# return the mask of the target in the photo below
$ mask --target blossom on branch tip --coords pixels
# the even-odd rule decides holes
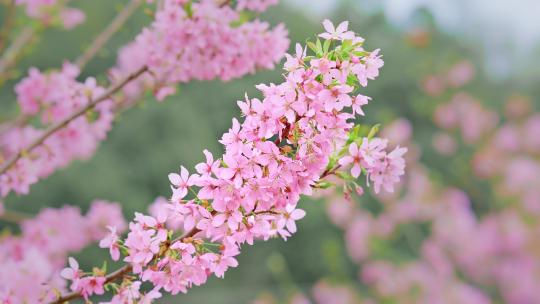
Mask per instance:
[[[354,32],[350,31],[347,31],[348,27],[348,21],[344,21],[335,28],[333,24],[330,20],[326,19],[323,22],[324,30],[325,28],[326,32],[318,35],[318,36],[327,40],[352,40],[355,36]]]
[[[182,199],[187,195],[189,187],[191,187],[194,183],[195,176],[190,176],[188,171],[185,167],[181,166],[180,174],[174,173],[169,173],[169,180],[172,185],[173,192],[172,201],[178,201]]]
[[[314,50],[317,55],[308,59],[305,49],[298,45],[296,57],[287,56],[288,60],[284,67],[286,71],[283,83],[257,86],[264,98],[246,98],[238,103],[244,120],[233,119],[231,128],[221,137],[224,153],[217,159],[205,149],[206,161],[195,166],[198,174],[192,175],[182,166],[179,173],[168,174],[172,190],[171,201],[155,207],[152,217],[137,213],[124,242],[127,253],[125,259],[135,275],[132,285],[139,280],[151,284],[156,294],[162,291],[174,294],[187,292],[190,288],[204,284],[211,274],[221,278],[229,268],[238,266],[237,257],[243,244],[280,237],[285,240],[297,232],[297,221],[305,217],[305,211],[297,207],[301,195],[313,195],[313,189],[332,186],[325,178],[335,174],[339,178],[346,176],[346,166],[353,164],[352,175],[358,177],[363,170],[374,183],[376,193],[381,187],[389,191],[403,173],[404,163],[402,156],[406,149],[399,148],[387,154],[387,140],[362,136],[352,122],[356,113],[360,114],[365,97],[359,97],[355,91],[365,84],[354,74],[355,66],[362,65],[365,77],[371,79],[376,77],[375,69],[380,65],[367,62],[380,60],[380,55],[367,52],[361,47],[360,38],[347,31],[348,22],[341,24],[335,29],[325,20],[326,33],[321,36],[334,42],[331,50],[327,41],[328,50]],[[171,218],[178,221],[182,234],[168,228]],[[163,63],[156,62],[157,67],[169,67]],[[105,240],[103,246],[111,244]],[[169,16],[174,19],[180,16]]]

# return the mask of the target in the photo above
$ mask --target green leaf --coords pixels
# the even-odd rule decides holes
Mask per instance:
[[[349,74],[347,77],[347,84],[351,86],[356,87],[356,83],[358,82],[358,78],[353,74]]]
[[[193,16],[192,1],[190,1],[184,5],[184,9],[188,17],[191,18]]]
[[[251,20],[254,16],[250,12],[246,11],[241,11],[239,14],[239,18],[231,23],[231,27],[236,28]]]
[[[328,165],[326,166],[326,170],[330,170],[334,167],[337,162],[337,157],[333,156],[332,156],[329,161]]]
[[[330,182],[326,181],[322,180],[324,181],[318,181],[320,182],[316,183],[315,187],[318,188],[323,189],[327,189],[333,186],[334,186],[334,184]]]
[[[322,57],[324,53],[323,50],[322,44],[320,40],[321,39],[317,39],[316,44],[316,52],[319,57]]]
[[[107,273],[107,261],[104,261],[102,265],[101,270],[105,273]]]
[[[350,40],[344,40],[341,47],[344,52],[345,52],[352,49],[352,41]]]
[[[367,139],[372,139],[379,131],[381,124],[377,124],[373,126],[370,131],[367,137],[369,138]]]
[[[309,41],[308,40],[307,44],[310,49],[314,52],[317,53],[317,49],[316,45],[313,42]]]
[[[334,174],[340,178],[344,180],[353,181],[356,179],[351,175],[346,172],[340,171],[338,171]]]
[[[323,48],[324,54],[328,53],[330,46],[332,42],[332,40],[326,40],[324,43]]]
[[[350,131],[348,140],[346,145],[348,145],[355,141],[359,136],[361,127],[363,126],[359,125],[355,125],[352,130],[353,131]]]

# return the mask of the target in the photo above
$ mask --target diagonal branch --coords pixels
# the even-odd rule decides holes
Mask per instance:
[[[132,267],[130,264],[126,264],[126,265],[111,273],[106,276],[105,284],[119,280],[125,277],[132,271]],[[62,304],[68,301],[82,297],[81,293],[73,292],[63,296],[48,304]],[[182,236],[176,239],[171,242],[166,243],[167,249],[173,243],[177,241],[183,241],[196,235],[201,230],[194,228]],[[336,171],[342,166],[338,165],[330,170],[327,170],[322,173],[321,178],[324,178],[331,175],[336,173]],[[161,256],[155,256],[151,262],[157,260]],[[270,215],[274,212],[269,211]]]
[[[106,276],[105,284],[113,282],[121,279],[128,275],[132,271],[132,267],[130,264],[126,264],[126,265],[111,273]],[[82,297],[81,293],[75,292],[64,295],[49,304],[61,304],[69,301],[75,299]],[[194,236],[201,231],[194,227],[192,230],[179,237],[170,243],[169,245],[177,241],[181,241],[185,240]],[[152,260],[155,260],[159,257],[157,256]]]
[[[82,70],[91,60],[103,47],[111,38],[125,23],[129,18],[137,9],[142,3],[142,0],[131,0],[123,9],[112,21],[105,29],[103,32],[101,32],[91,44],[90,48],[89,48],[80,56],[76,59],[75,64]]]
[[[89,48],[74,61],[81,71],[96,55],[113,36],[125,23],[129,18],[137,9],[142,4],[142,0],[131,0],[123,9],[99,35],[94,40]],[[0,124],[0,134],[8,130],[13,127],[17,127],[26,123],[30,117],[23,115],[18,116],[18,117]],[[11,54],[4,59],[0,59],[0,75],[4,68],[9,68],[12,58]],[[0,50],[2,49],[1,45],[3,40],[0,37]],[[24,37],[23,42],[25,42],[28,37]],[[14,45],[18,45],[20,43],[14,43]],[[7,64],[7,67],[3,66]]]
[[[4,211],[0,216],[0,221],[8,222],[11,223],[15,224],[19,224],[23,221],[32,217],[31,215],[24,213],[12,210],[4,210]]]
[[[7,3],[6,11],[3,17],[4,19],[4,24],[3,22],[2,27],[0,30],[0,52],[2,52],[7,44],[7,40],[8,40],[14,23],[14,19],[16,12],[15,0],[8,0],[8,5]]]
[[[25,154],[44,143],[44,141],[56,132],[66,126],[71,122],[93,108],[98,104],[105,100],[109,99],[113,95],[122,89],[127,84],[133,80],[136,79],[148,70],[146,66],[129,75],[124,79],[108,88],[104,93],[88,103],[87,105],[76,111],[63,120],[53,125],[31,143],[0,165],[0,174],[4,173],[9,169]]]
[[[17,58],[24,47],[28,45],[34,36],[36,32],[31,26],[27,26],[18,34],[16,39],[13,42],[6,50],[0,59],[0,76],[4,77],[8,69],[12,67],[12,65],[16,62]]]

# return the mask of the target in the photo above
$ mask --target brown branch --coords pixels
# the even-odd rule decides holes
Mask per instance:
[[[133,268],[128,264],[108,275],[107,274],[105,283],[113,282],[123,278],[129,274]],[[83,296],[79,293],[74,292],[63,296],[59,298],[55,301],[49,304],[61,304],[74,299],[82,297]],[[167,243],[167,248],[173,243],[177,241],[183,241],[194,236],[201,231],[197,228],[193,228],[192,230],[180,237],[175,239],[171,242]],[[321,176],[321,179],[330,175],[334,174],[342,165],[338,165],[330,170],[325,170]],[[271,210],[269,211],[263,211],[255,212],[253,213],[259,215],[264,214],[274,214],[276,215],[280,213]],[[155,261],[161,256],[155,256],[151,261]],[[165,252],[166,250],[162,251]]]
[[[35,30],[30,26],[26,26],[17,36],[17,37],[4,53],[0,59],[0,75],[4,74],[16,61],[18,56],[24,47],[28,45],[34,36]]]
[[[3,221],[11,223],[18,224],[27,219],[28,219],[32,217],[28,214],[16,211],[10,210],[4,210],[4,211],[0,216],[0,220]]]
[[[91,44],[91,47],[86,50],[83,54],[76,59],[75,64],[82,70],[95,56],[99,51],[125,23],[142,3],[142,0],[131,0],[106,28],[103,32],[99,34]],[[0,125],[0,134],[14,127],[16,127],[26,123],[29,117],[22,115]],[[0,50],[1,48],[1,40],[0,38]]]
[[[15,127],[19,127],[27,123],[30,118],[29,116],[25,115],[21,115],[16,118],[11,120],[8,120],[0,125],[0,134],[1,134]]]
[[[132,267],[130,264],[126,264],[126,265],[111,273],[106,276],[105,284],[113,282],[121,279],[128,275],[132,271]],[[64,295],[49,304],[61,304],[69,301],[75,299],[82,297],[81,293],[75,292]],[[201,231],[194,227],[193,229],[182,236],[175,239],[171,244],[178,241],[183,241],[194,236]],[[156,256],[150,263],[157,260],[161,256]],[[171,245],[169,244],[167,247]]]
[[[9,39],[9,35],[14,23],[14,19],[16,11],[15,0],[8,0],[6,11],[4,18],[4,22],[0,31],[0,52],[2,52],[7,44],[7,40]]]
[[[52,126],[44,132],[41,136],[37,138],[31,143],[14,155],[12,156],[0,166],[0,174],[4,173],[20,159],[26,153],[30,152],[35,148],[40,145],[53,134],[66,126],[75,119],[84,114],[101,102],[108,99],[123,88],[126,84],[142,75],[147,71],[147,67],[144,67],[131,74],[116,84],[110,87],[101,95],[87,104],[87,105],[71,114],[70,116]]]
[[[129,18],[137,9],[142,3],[142,0],[131,0],[123,9],[112,21],[105,29],[104,31],[99,34],[91,44],[90,48],[89,48],[80,56],[76,59],[75,64],[82,70],[95,56],[112,37],[125,23]]]
[[[220,0],[219,2],[218,0],[219,7],[223,7],[229,5],[231,1],[232,0]]]
[[[337,165],[337,166],[331,169],[328,169],[324,171],[320,178],[321,179],[322,179],[331,175],[337,172],[337,170],[341,168],[341,165]]]

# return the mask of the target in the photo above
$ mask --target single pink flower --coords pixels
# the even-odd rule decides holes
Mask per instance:
[[[119,245],[118,240],[119,242],[119,238],[116,231],[116,227],[112,226],[113,227],[109,226],[107,228],[110,232],[105,238],[101,240],[99,244],[100,248],[109,248],[109,251],[111,256],[114,261],[118,260],[120,256]]]
[[[367,105],[371,99],[370,97],[359,94],[353,100],[352,105],[353,115],[358,114],[362,116],[366,115],[365,114],[362,108],[362,106]]]
[[[169,173],[169,179],[172,185],[173,194],[172,199],[174,201],[178,201],[182,199],[187,195],[189,187],[191,187],[194,181],[193,176],[190,177],[188,170],[182,166],[180,171],[180,175],[176,173]]]
[[[319,37],[329,40],[352,40],[355,36],[353,31],[347,31],[348,27],[348,20],[341,23],[335,28],[333,24],[330,20],[326,19],[323,22],[324,29],[327,31],[325,33],[319,34]]]
[[[306,213],[304,210],[300,209],[296,209],[295,206],[291,205],[287,205],[286,208],[284,215],[284,218],[286,222],[285,225],[290,233],[295,233],[297,230],[296,224],[295,222],[305,217]]]

